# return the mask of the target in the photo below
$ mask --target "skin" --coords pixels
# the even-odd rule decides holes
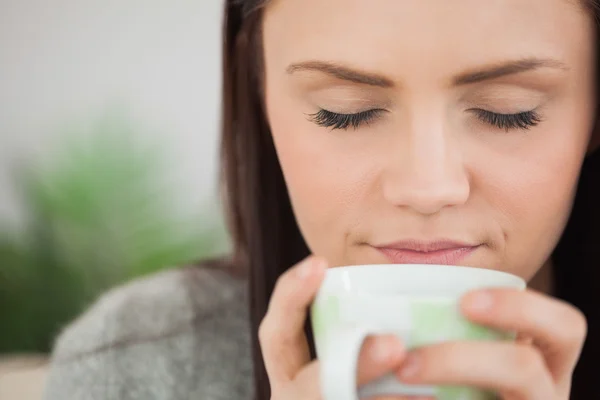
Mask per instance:
[[[577,2],[565,0],[456,0],[448,3],[434,0],[276,0],[267,5],[263,25],[267,116],[297,221],[311,252],[318,256],[282,275],[259,333],[275,399],[318,399],[318,362],[310,363],[301,327],[326,267],[390,262],[375,246],[408,239],[427,240],[450,239],[480,246],[459,264],[501,270],[531,280],[547,263],[569,217],[580,167],[590,146],[594,116],[594,32],[592,19]],[[517,344],[448,343],[405,353],[400,342],[390,337],[369,338],[359,361],[359,382],[365,383],[393,369],[410,383],[460,383],[496,389],[506,400],[568,399],[572,370],[577,360],[586,331],[585,319],[578,310],[545,294],[529,290],[522,292],[496,290],[469,294],[464,300],[464,314],[476,322],[521,333]],[[380,110],[370,123],[339,130],[320,126],[311,115],[322,109],[343,114]],[[502,129],[481,119],[476,109],[504,115],[534,111],[540,122],[527,128]],[[472,78],[475,73],[520,60],[535,66],[524,71],[482,80]],[[323,62],[380,77],[380,81],[360,84],[322,70]]]

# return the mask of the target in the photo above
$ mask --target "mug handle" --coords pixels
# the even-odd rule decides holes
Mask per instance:
[[[363,343],[368,335],[376,333],[374,329],[369,329],[364,327],[352,326],[346,326],[335,334],[330,336],[325,347],[326,354],[320,358],[321,366],[320,377],[323,400],[359,400],[357,385],[357,373],[358,359]]]

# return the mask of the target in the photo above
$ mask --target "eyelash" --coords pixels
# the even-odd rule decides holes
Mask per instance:
[[[322,109],[310,116],[314,123],[327,128],[345,130],[351,127],[355,129],[359,128],[363,124],[369,124],[385,110],[376,109],[364,111],[352,114],[341,114]],[[542,121],[539,115],[535,110],[512,114],[501,114],[479,109],[469,110],[474,112],[481,121],[495,127],[508,131],[512,129],[526,130],[537,125]]]
[[[383,112],[383,110],[377,109],[367,110],[352,114],[344,114],[336,113],[322,109],[315,113],[310,115],[311,119],[318,125],[329,128],[333,130],[338,129],[345,130],[351,127],[355,129],[359,128],[362,124],[367,124],[367,125]]]
[[[535,110],[512,114],[501,114],[479,109],[476,109],[471,111],[473,111],[481,121],[488,124],[507,131],[514,129],[526,130],[537,125],[541,122],[541,117]]]

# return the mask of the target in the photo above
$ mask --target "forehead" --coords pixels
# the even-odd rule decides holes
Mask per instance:
[[[424,72],[439,73],[445,69],[461,69],[506,59],[535,56],[577,61],[591,49],[593,41],[593,18],[581,2],[574,0],[362,0],[275,0],[266,8],[263,29],[265,53],[268,68],[285,68],[289,63],[309,59],[340,61],[355,63],[362,68],[394,70],[401,64],[403,69],[414,67]]]

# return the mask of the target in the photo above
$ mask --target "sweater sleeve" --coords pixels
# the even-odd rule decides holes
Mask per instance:
[[[54,347],[44,400],[144,400],[152,399],[179,400],[194,398],[210,400],[250,399],[251,373],[249,334],[245,309],[246,301],[239,283],[227,278],[223,272],[206,270],[202,268],[189,268],[181,270],[172,270],[139,280],[112,290],[103,296],[59,335]]]

